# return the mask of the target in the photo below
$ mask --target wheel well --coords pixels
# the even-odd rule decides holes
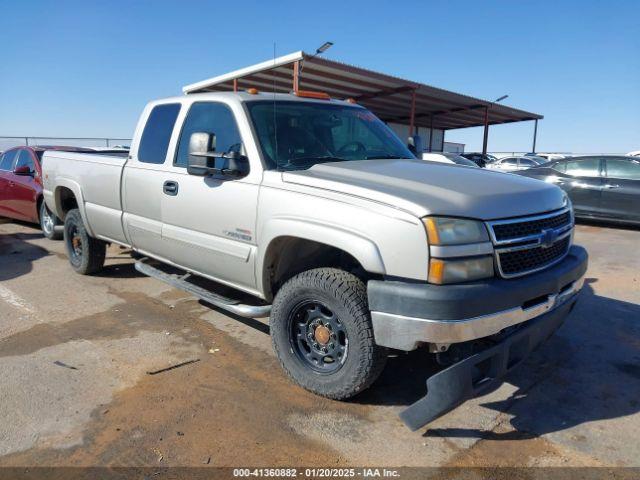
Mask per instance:
[[[56,206],[58,204],[61,215],[61,220],[64,220],[64,218],[69,211],[73,209],[78,208],[78,204],[75,195],[72,190],[66,187],[59,187],[56,191]]]
[[[279,237],[271,242],[266,253],[263,272],[263,283],[265,290],[265,296],[270,302],[281,286],[288,280],[299,273],[313,268],[330,267],[335,267],[352,273],[366,281],[369,275],[358,261],[350,254],[338,248],[318,242],[294,237]]]

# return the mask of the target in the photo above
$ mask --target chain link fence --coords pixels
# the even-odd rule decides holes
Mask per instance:
[[[99,137],[49,137],[43,136],[39,137],[29,136],[0,136],[0,152],[18,146],[33,146],[37,145],[87,147],[94,148],[111,148],[123,146],[128,147],[131,142],[131,138]]]

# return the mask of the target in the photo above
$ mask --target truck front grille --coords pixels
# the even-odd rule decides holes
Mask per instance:
[[[550,247],[546,248],[542,247],[536,247],[519,250],[502,252],[498,253],[498,260],[501,273],[505,276],[511,276],[524,273],[543,268],[554,263],[565,256],[570,246],[570,235],[556,242]]]
[[[531,235],[538,234],[544,229],[556,229],[567,225],[571,223],[570,212],[566,211],[560,215],[528,221],[521,221],[510,223],[499,224],[494,226],[494,232],[496,240],[501,241],[524,237]]]
[[[488,224],[495,250],[496,265],[499,273],[504,279],[524,275],[547,268],[563,259],[567,254],[571,245],[573,222],[573,216],[568,208],[548,214],[522,218],[489,222]]]

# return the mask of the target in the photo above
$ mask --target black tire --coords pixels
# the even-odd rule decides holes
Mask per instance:
[[[51,240],[61,240],[63,237],[63,233],[61,228],[62,223],[55,214],[50,211],[43,200],[41,200],[39,215],[40,226],[44,236]]]
[[[368,306],[366,288],[363,282],[354,275],[335,268],[320,268],[303,272],[290,279],[279,290],[274,300],[270,320],[270,326],[273,348],[284,370],[295,383],[316,394],[333,399],[347,399],[365,390],[377,379],[386,364],[387,354],[386,348],[376,345]],[[329,355],[315,348],[319,347],[329,351]],[[318,339],[321,332],[325,343]],[[327,330],[331,336],[327,340]],[[327,363],[331,356],[333,361]]]
[[[64,240],[70,263],[73,269],[78,273],[85,275],[89,275],[97,272],[103,267],[106,254],[106,244],[102,241],[89,236],[84,225],[82,218],[78,209],[72,209],[67,213],[64,223]]]

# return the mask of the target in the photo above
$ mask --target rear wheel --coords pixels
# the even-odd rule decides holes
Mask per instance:
[[[106,243],[89,236],[84,225],[82,218],[78,209],[73,209],[68,212],[65,218],[64,227],[64,240],[70,263],[73,269],[78,273],[86,275],[92,274],[100,270],[104,264],[106,253]]]
[[[60,227],[62,224],[58,218],[48,208],[43,199],[40,206],[39,217],[41,229],[45,237],[51,240],[58,240],[62,239],[63,235]]]
[[[334,399],[345,399],[353,396],[369,387],[377,378],[382,371],[386,362],[386,349],[375,344],[367,301],[366,288],[362,281],[350,273],[334,268],[322,268],[304,272],[287,281],[278,292],[273,303],[270,324],[273,347],[285,371],[297,384],[314,393]]]

